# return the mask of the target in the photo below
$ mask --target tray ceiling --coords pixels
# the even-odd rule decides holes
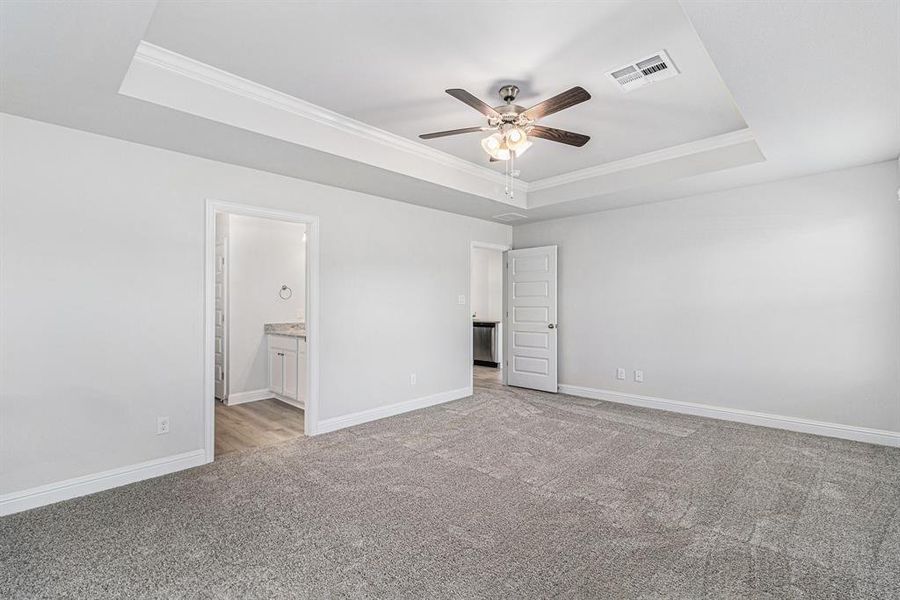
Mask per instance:
[[[677,2],[604,2],[567,4],[564,11],[552,3],[271,3],[262,11],[255,2],[195,2],[160,2],[145,34],[145,41],[413,141],[420,133],[483,124],[480,114],[443,93],[449,87],[464,87],[492,105],[501,104],[496,91],[503,83],[514,83],[522,89],[518,103],[527,106],[579,84],[594,96],[589,102],[546,118],[544,125],[590,134],[592,141],[580,149],[541,140],[518,163],[523,181],[534,181],[736,131],[747,127],[701,42]],[[681,72],[678,77],[627,93],[621,92],[605,72],[665,48]],[[479,165],[489,166],[476,133],[424,142],[428,145]],[[490,167],[502,172],[502,164]]]

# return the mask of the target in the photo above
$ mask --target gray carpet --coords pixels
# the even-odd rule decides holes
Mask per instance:
[[[4,598],[491,598],[900,598],[900,450],[489,385],[478,389],[474,397],[331,434],[224,457],[215,464],[0,519],[0,595]]]

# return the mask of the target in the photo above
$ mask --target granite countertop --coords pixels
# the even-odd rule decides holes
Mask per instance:
[[[287,336],[293,337],[306,338],[305,322],[289,322],[287,323],[268,323],[264,325],[264,333],[267,334]]]
[[[492,324],[499,324],[501,321],[492,320],[478,319],[473,319],[473,323]]]

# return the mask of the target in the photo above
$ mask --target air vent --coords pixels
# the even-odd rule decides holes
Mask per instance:
[[[648,57],[606,73],[624,93],[625,92],[676,76],[679,72],[665,51],[660,51]]]
[[[510,212],[512,213],[504,213],[499,215],[495,215],[493,218],[499,221],[508,222],[520,220],[527,219],[527,216],[517,213]]]

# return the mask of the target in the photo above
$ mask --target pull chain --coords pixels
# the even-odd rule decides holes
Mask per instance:
[[[515,151],[510,151],[510,158],[506,161],[505,170],[505,194],[510,200],[514,200],[514,187]]]

